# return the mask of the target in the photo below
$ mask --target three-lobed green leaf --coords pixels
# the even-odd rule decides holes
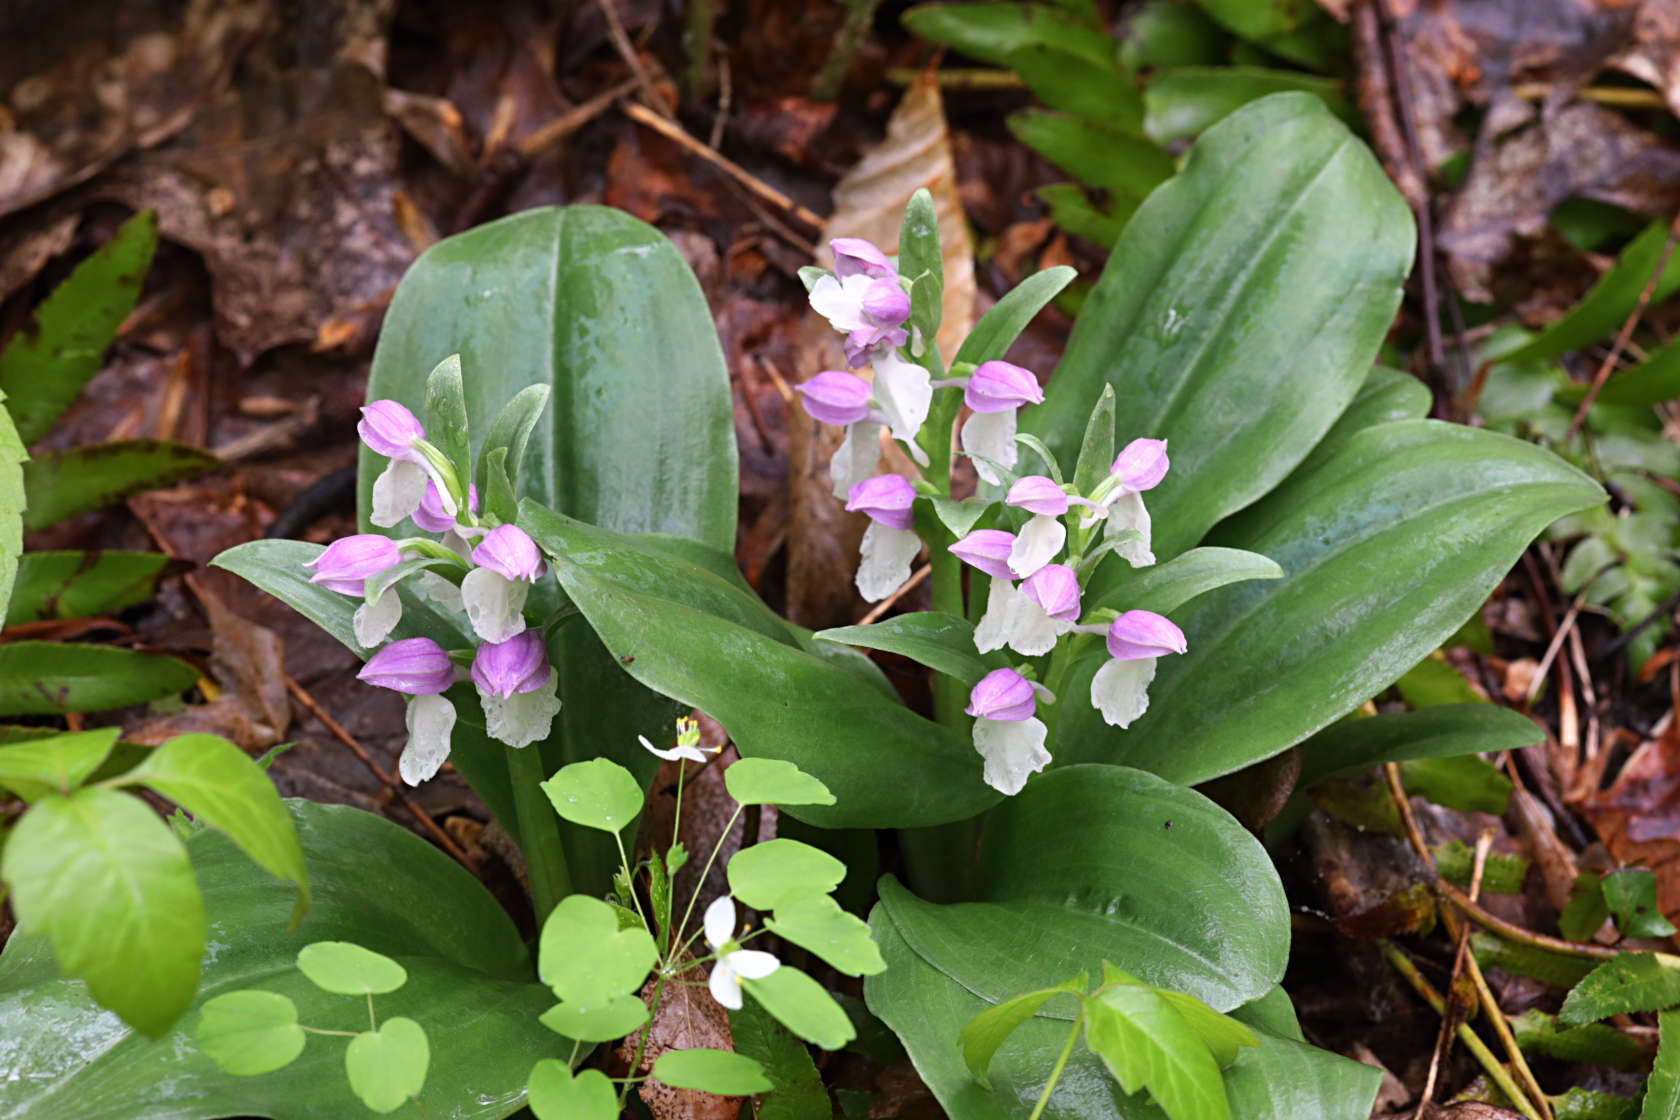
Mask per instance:
[[[834,805],[835,797],[818,779],[804,772],[791,762],[770,758],[741,758],[724,770],[726,788],[732,799],[744,806],[767,804],[786,805]]]
[[[794,839],[776,838],[742,849],[731,858],[726,869],[731,895],[757,910],[770,910],[791,899],[811,895],[825,896],[844,879],[846,871],[844,863],[824,851]]]

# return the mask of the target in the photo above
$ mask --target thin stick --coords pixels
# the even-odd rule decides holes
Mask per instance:
[[[623,102],[623,111],[634,120],[662,134],[695,155],[712,163],[763,200],[795,217],[813,229],[820,230],[824,224],[822,218],[756,177],[729,159],[692,137],[679,125],[660,116],[637,103]]]
[[[1438,894],[1478,925],[1509,940],[1545,951],[1567,956],[1600,961],[1612,960],[1620,955],[1617,949],[1594,944],[1569,941],[1534,932],[1491,913],[1483,908],[1446,880],[1438,880],[1434,886]]]
[[[1584,593],[1574,600],[1561,623],[1555,630],[1547,647],[1532,676],[1525,699],[1525,704],[1532,704],[1553,662],[1573,628],[1580,608],[1584,600]]]
[[[1588,411],[1614,368],[1652,297],[1658,282],[1664,273],[1677,238],[1680,234],[1680,212],[1670,223],[1669,233],[1659,258],[1640,295],[1617,335],[1609,352],[1599,367],[1587,392],[1572,419],[1566,435],[1566,442],[1574,439],[1581,427]]]
[[[859,621],[858,625],[868,625],[878,620],[904,595],[925,580],[931,572],[931,564],[925,564],[885,599],[878,603]]]
[[[1659,90],[1622,87],[1590,86],[1574,91],[1572,96],[1576,99],[1629,108],[1648,108],[1665,109],[1668,103]],[[1550,84],[1541,82],[1517,84],[1510,91],[1523,100],[1544,101],[1554,89]]]
[[[669,117],[670,111],[659,94],[620,21],[611,0],[598,0],[598,5],[605,19],[609,36],[617,52],[630,70],[649,105],[663,117]]]
[[[1434,861],[1418,826],[1402,782],[1398,764],[1391,762],[1383,764],[1384,773],[1392,798],[1401,817],[1408,840],[1418,856],[1430,869],[1434,870]]]
[[[1024,82],[1014,71],[974,68],[943,68],[935,72],[935,81],[942,89],[1009,90],[1026,88]],[[926,70],[912,67],[889,67],[886,72],[886,78],[891,84],[903,86],[911,85],[925,78]]]
[[[284,679],[288,691],[343,744],[350,749],[375,776],[390,789],[442,849],[475,876],[479,873],[476,864],[421,807],[404,792],[397,780],[370,757],[362,746],[331,716],[324,710],[302,686],[287,674]]]
[[[633,77],[614,85],[561,114],[526,137],[518,144],[517,150],[522,159],[529,161],[566,136],[578,130],[611,107],[613,103],[636,88],[640,82]]]

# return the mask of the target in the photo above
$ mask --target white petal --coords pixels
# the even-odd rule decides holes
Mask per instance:
[[[371,495],[370,522],[379,527],[394,527],[418,509],[425,492],[428,479],[427,471],[417,463],[394,459],[375,480]]]
[[[887,420],[893,436],[910,446],[912,455],[920,465],[928,465],[928,458],[915,441],[930,412],[933,392],[930,373],[921,365],[905,361],[889,351],[872,362],[874,373],[872,397]]]
[[[669,750],[665,750],[655,747],[645,736],[637,735],[641,745],[653,755],[665,761],[673,761],[681,759],[702,763],[706,761],[705,757],[696,746],[679,746]]]
[[[879,433],[881,426],[867,420],[847,426],[845,440],[830,461],[830,475],[834,496],[843,501],[847,499],[852,486],[872,475],[880,457]]]
[[[808,295],[810,305],[838,331],[848,332],[870,326],[863,310],[862,299],[875,279],[864,274],[856,274],[843,280],[830,276],[821,277]]]
[[[1006,640],[1011,649],[1025,656],[1036,656],[1049,652],[1060,636],[1070,630],[1073,624],[1052,618],[1039,605],[1023,592],[1018,591],[1011,603],[1006,623]]]
[[[974,412],[962,426],[960,438],[964,454],[979,455],[1006,467],[1013,467],[1017,461],[1018,449],[1014,439],[1016,432],[1016,410],[991,413]],[[975,469],[980,478],[989,484],[998,485],[1001,481],[991,469],[982,463],[975,461]]]
[[[741,979],[761,979],[775,972],[780,966],[781,962],[771,953],[757,950],[739,950],[726,956],[723,960],[727,967]]]
[[[733,937],[737,918],[736,909],[731,896],[723,894],[709,905],[703,917],[703,930],[708,945],[714,950],[719,948]]]
[[[913,560],[921,549],[922,542],[913,530],[895,529],[871,520],[861,542],[861,559],[854,583],[865,600],[875,602],[884,599],[909,579]]]
[[[460,587],[434,572],[422,571],[417,578],[417,584],[421,592],[435,603],[450,612],[458,613],[465,610]]]
[[[481,528],[463,529],[458,526],[445,532],[441,541],[443,545],[470,562],[473,542],[469,537],[474,538],[484,535],[486,531]]]
[[[1066,540],[1066,529],[1059,518],[1046,515],[1034,515],[1017,535],[1008,558],[1008,565],[1016,576],[1024,579],[1052,561],[1061,550]]]
[[[728,966],[720,961],[714,965],[708,981],[708,988],[715,1001],[727,1009],[738,1010],[742,1008],[742,991],[738,978]]]
[[[1014,600],[1017,594],[1015,586],[1011,581],[990,577],[991,581],[986,610],[975,630],[974,637],[977,651],[983,653],[1002,648],[1009,639],[1008,627],[1010,623]]]
[[[1111,659],[1096,672],[1091,681],[1091,703],[1100,711],[1106,723],[1125,729],[1145,712],[1148,705],[1147,688],[1155,675],[1157,658],[1144,658],[1133,660]]]
[[[1114,551],[1134,567],[1150,566],[1156,562],[1151,549],[1151,520],[1140,493],[1128,490],[1123,492],[1109,509],[1105,534],[1111,534],[1133,528],[1141,533],[1141,540],[1135,540],[1118,546]]]
[[[434,776],[450,753],[450,740],[457,713],[451,703],[442,695],[421,695],[409,699],[405,718],[409,739],[400,756],[398,766],[400,776],[408,785],[416,785]]]
[[[402,605],[396,587],[392,584],[372,603],[364,602],[353,614],[353,630],[357,643],[366,648],[373,648],[383,641],[402,619]]]
[[[547,684],[542,688],[504,698],[479,692],[486,721],[486,730],[494,738],[512,747],[522,747],[548,737],[554,717],[562,706],[556,693],[557,671],[551,667]]]
[[[473,629],[480,639],[492,643],[504,641],[524,631],[526,626],[522,611],[530,585],[522,580],[509,580],[493,570],[481,567],[473,570],[464,577],[461,587],[462,602]]]
[[[984,759],[983,777],[987,784],[1007,795],[1014,795],[1023,788],[1030,774],[1042,770],[1051,760],[1051,755],[1043,748],[1047,730],[1044,724],[1034,717],[1019,722],[982,719],[976,720],[973,731],[974,746]]]

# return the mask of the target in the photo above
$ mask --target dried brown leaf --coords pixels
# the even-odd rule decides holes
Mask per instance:
[[[635,1059],[638,1041],[645,1035],[639,1064],[631,1074],[648,1074],[657,1058],[666,1051],[698,1048],[733,1050],[727,1012],[710,997],[706,984],[706,971],[694,966],[681,974],[679,983],[668,981],[661,986],[658,1006],[649,1025],[620,1042],[615,1056],[627,1066]],[[640,1085],[638,1092],[656,1120],[734,1120],[740,1110],[740,1098],[716,1096],[695,1090],[675,1089],[651,1078]],[[651,979],[641,992],[642,1000],[651,1006],[658,981]]]

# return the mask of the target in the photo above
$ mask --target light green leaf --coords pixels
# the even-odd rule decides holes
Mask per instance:
[[[971,1019],[963,1028],[959,1035],[964,1061],[975,1079],[988,1087],[987,1071],[999,1047],[1022,1024],[1034,1016],[1045,1003],[1060,993],[1082,998],[1087,985],[1087,977],[1083,974],[1062,984],[1017,996],[986,1008]]]
[[[560,902],[545,921],[539,942],[538,975],[562,1000],[588,1006],[602,1005],[639,988],[659,956],[655,944],[644,927],[620,928],[615,910],[608,903],[583,895],[570,895]]]
[[[378,1029],[364,1032],[351,1040],[346,1048],[345,1063],[351,1089],[371,1111],[383,1114],[393,1112],[419,1094],[424,1085],[430,1058],[429,1044],[424,1029],[413,1018],[397,1017],[386,1020]]]
[[[185,849],[166,824],[143,801],[125,794],[94,787],[66,796],[53,793],[37,801],[10,831],[0,864],[21,935],[41,934],[49,939],[63,973],[83,979],[95,1000],[153,1039],[166,1034],[191,1002],[198,980],[206,933],[204,908]]]
[[[1100,66],[1112,63],[1116,44],[1105,30],[1066,12],[1042,4],[1020,3],[929,3],[911,9],[902,16],[903,25],[914,34],[935,43],[943,43],[972,58],[1002,66],[1007,64],[1010,53],[1024,46],[1041,43],[1068,50]]]
[[[67,712],[98,711],[148,702],[184,691],[198,681],[198,672],[185,662],[164,655],[100,645],[30,641],[17,641],[0,645],[0,715],[57,715]]]
[[[1676,932],[1675,928],[1664,916],[1658,905],[1654,871],[1642,868],[1625,868],[1606,875],[1602,882],[1603,897],[1615,918],[1618,931],[1625,937],[1669,937]]]
[[[1039,186],[1032,192],[1048,209],[1054,223],[1069,234],[1087,239],[1105,249],[1113,247],[1141,200],[1132,196],[1109,196],[1102,207],[1097,207],[1083,188],[1073,182]]]
[[[816,639],[900,654],[972,686],[994,668],[975,652],[974,625],[966,619],[940,612],[930,611],[899,615],[865,626],[844,626],[817,632]]]
[[[930,192],[924,186],[914,192],[906,205],[900,226],[898,266],[900,276],[910,281],[911,324],[921,332],[923,338],[933,338],[937,333],[942,314],[944,264],[939,240],[938,217]]]
[[[1276,562],[1261,554],[1237,549],[1213,547],[1199,547],[1188,551],[1165,563],[1137,569],[1122,566],[1122,562],[1112,560],[1108,565],[1108,590],[1088,609],[1108,608],[1122,611],[1142,606],[1158,613],[1173,612],[1186,603],[1213,590],[1244,581],[1282,579],[1285,573]]]
[[[759,1004],[792,1033],[827,1050],[840,1050],[858,1034],[850,1018],[834,999],[819,983],[800,970],[784,963],[768,976],[760,979],[742,979],[743,988]]]
[[[1659,1015],[1660,1044],[1651,1074],[1647,1082],[1644,1102],[1640,1114],[1641,1120],[1668,1120],[1680,1114],[1680,1010],[1666,1010]]]
[[[826,893],[783,893],[773,916],[766,921],[766,928],[782,938],[810,951],[841,973],[854,976],[878,973],[886,967],[864,921],[842,909],[836,901]]]
[[[1099,397],[1088,418],[1075,468],[1073,482],[1075,492],[1088,496],[1108,474],[1115,458],[1114,440],[1115,422],[1115,398],[1113,387],[1105,384]]]
[[[1623,954],[1598,966],[1569,992],[1557,1016],[1557,1021],[1566,1026],[1576,1026],[1620,1014],[1680,1007],[1680,958],[1668,954],[1639,952]]]
[[[220,469],[220,460],[207,452],[183,444],[141,438],[43,453],[25,462],[22,469],[27,505],[22,517],[25,531],[35,531],[74,516],[96,510],[131,495],[181,482]]]
[[[0,788],[8,789],[27,802],[33,802],[53,791],[67,794],[82,784],[106,760],[116,742],[121,729],[113,727],[81,732],[56,734],[51,732],[44,738],[0,746]]]
[[[1680,397],[1680,338],[1650,350],[1643,361],[1613,374],[1605,383],[1597,398],[1597,403],[1615,405],[1651,405]]]
[[[479,451],[477,483],[482,492],[489,486],[486,471],[488,455],[499,449],[506,449],[509,476],[514,476],[526,457],[526,449],[531,435],[547,406],[553,391],[549,385],[535,384],[522,389],[511,398],[491,423]]]
[[[18,437],[10,415],[4,406],[4,395],[0,393],[0,624],[7,619],[7,605],[12,595],[22,551],[23,521],[26,500],[21,463],[28,458],[26,448]]]
[[[642,808],[644,792],[640,784],[628,770],[609,759],[597,758],[590,761],[568,764],[541,785],[557,813],[566,820],[581,826],[616,834],[633,821]]]
[[[997,505],[994,501],[976,496],[959,501],[937,497],[930,498],[929,502],[939,520],[953,536],[959,538],[966,535],[983,516]]]
[[[237,1076],[254,1076],[281,1069],[296,1059],[305,1046],[306,1036],[299,1024],[296,1004],[286,996],[263,990],[240,990],[226,993],[204,1002],[194,1036],[199,1051],[208,1056],[225,1072]]]
[[[673,1088],[692,1089],[724,1096],[745,1096],[769,1091],[774,1088],[759,1062],[749,1057],[730,1051],[711,1049],[665,1050],[655,1061],[651,1071],[652,1077]]]
[[[756,1104],[757,1120],[832,1120],[834,1110],[827,1090],[805,1045],[777,1023],[771,1015],[755,1002],[745,1002],[742,1008],[729,1013],[731,1041],[736,1053],[751,1057],[760,1063],[774,1087],[773,1091],[760,1097]]]
[[[834,795],[822,783],[790,762],[771,758],[743,758],[730,765],[724,772],[726,788],[732,798],[744,806],[763,804],[790,805],[831,805],[835,803]]]
[[[635,994],[620,994],[602,1003],[586,1004],[575,1001],[564,1001],[543,1014],[540,1023],[566,1037],[586,1042],[604,1042],[622,1038],[649,1020],[648,1006]]]
[[[1178,1013],[1206,1046],[1220,1067],[1228,1066],[1235,1061],[1241,1047],[1255,1047],[1259,1045],[1252,1031],[1234,1018],[1214,1011],[1201,1001],[1184,993],[1158,988],[1153,990]]]
[[[1229,1120],[1231,1115],[1218,1068],[1203,1041],[1164,998],[1150,987],[1124,985],[1106,988],[1084,1002],[1087,1047],[1097,1054],[1128,1094],[1145,1088],[1172,1120]]]
[[[254,861],[276,876],[296,884],[299,896],[293,922],[301,917],[310,899],[302,852],[293,824],[268,776],[259,765],[229,741],[213,735],[193,734],[174,737],[152,751],[139,765],[121,777],[124,784],[142,784],[181,806],[201,823],[225,832]]]
[[[407,982],[407,971],[398,963],[386,956],[350,942],[338,941],[322,941],[306,945],[297,955],[297,966],[310,981],[324,991],[344,995],[384,994],[398,990]]]
[[[1462,674],[1448,662],[1432,655],[1426,657],[1395,681],[1395,687],[1407,704],[1416,709],[1466,703],[1486,703],[1485,699],[1471,687]]]
[[[128,219],[107,242],[86,259],[36,308],[31,326],[16,333],[0,355],[0,392],[16,422],[18,438],[27,446],[41,438],[100,368],[103,353],[115,339],[119,328],[135,304],[155,250],[158,224],[155,211],[145,210]]]
[[[190,564],[158,553],[108,551],[42,551],[25,553],[20,559],[7,618],[11,624],[47,619],[65,619],[115,613],[151,598],[162,578],[190,569]]]
[[[1334,724],[1315,734],[1301,746],[1302,770],[1297,784],[1303,789],[1327,778],[1353,777],[1383,762],[1446,757],[1520,749],[1542,741],[1543,733],[1535,722],[1518,712],[1483,703],[1442,706],[1415,712],[1384,713],[1371,717],[1354,717]]]
[[[1371,155],[1315,97],[1284,93],[1250,104],[1210,129],[1192,149],[1181,173],[1150,196],[1122,236],[1079,316],[1044,405],[1024,411],[1023,423],[1068,457],[1105,383],[1127,404],[1117,444],[1142,436],[1169,440],[1173,468],[1146,500],[1156,516],[1154,552],[1168,559],[1197,541],[1213,523],[1268,492],[1300,462],[1353,398],[1394,315],[1415,244],[1411,213]],[[1248,403],[1235,413],[1226,405],[1237,398]]]
[[[1059,265],[1034,273],[1008,292],[982,315],[960,347],[952,364],[971,363],[976,366],[988,360],[1001,359],[1014,341],[1037,314],[1077,276],[1076,269]]]
[[[585,1070],[574,1076],[572,1070],[563,1062],[553,1059],[543,1059],[532,1068],[529,1079],[529,1107],[538,1120],[617,1120],[619,1113],[616,1091],[607,1076],[599,1070]]]
[[[727,875],[731,893],[742,902],[755,909],[766,911],[799,897],[807,895],[827,895],[845,878],[845,865],[822,850],[796,840],[778,838],[762,842],[737,852],[729,861]]]
[[[1118,70],[1112,58],[1096,61],[1056,46],[1040,43],[1022,47],[1008,53],[1007,63],[1022,79],[1033,93],[1050,108],[1126,135],[1142,135],[1144,120],[1144,99],[1128,75]]]

